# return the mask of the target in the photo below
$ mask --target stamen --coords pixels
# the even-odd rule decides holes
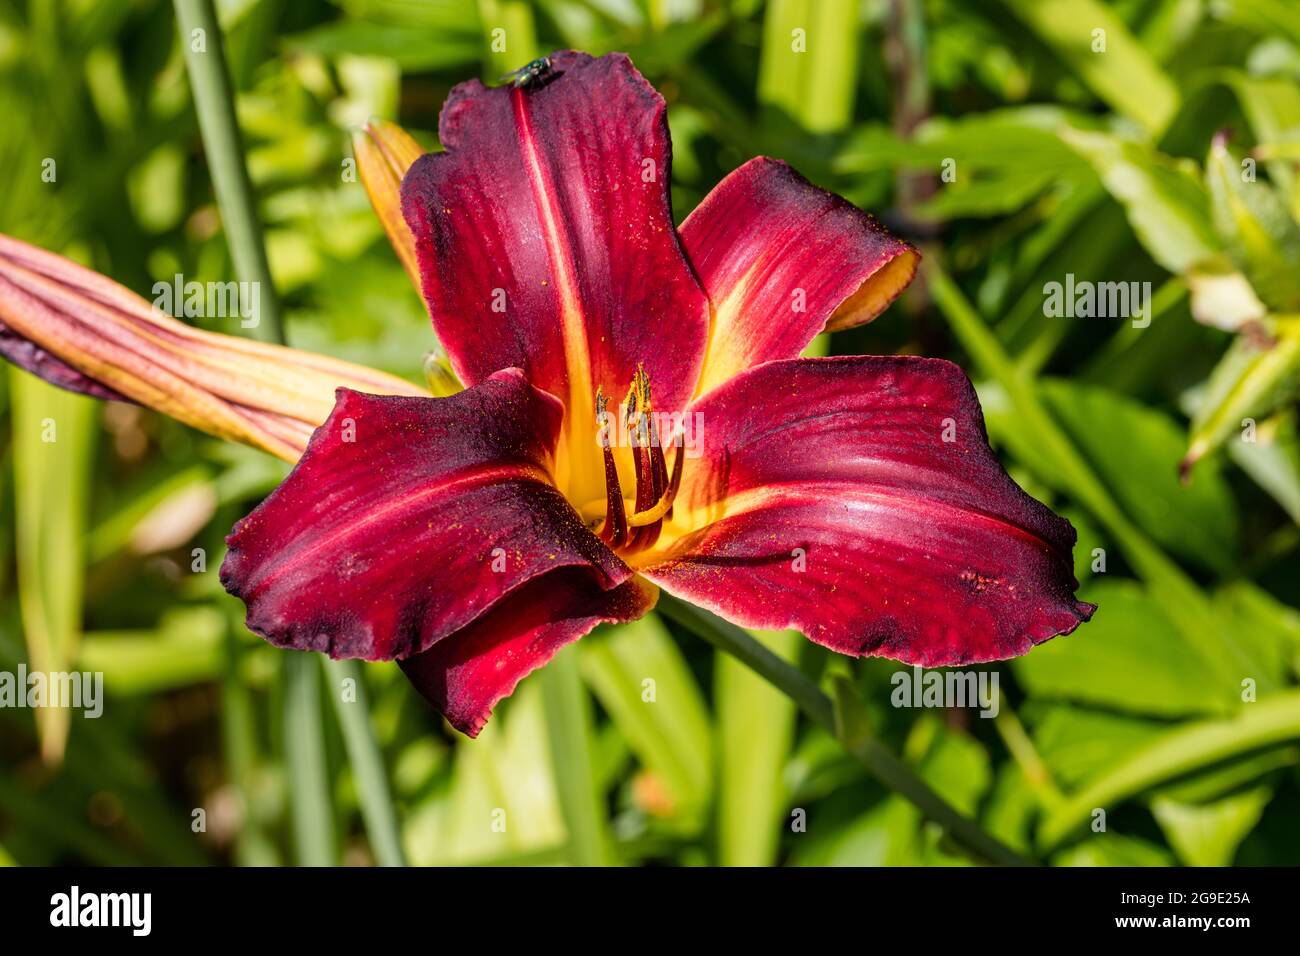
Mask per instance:
[[[676,430],[671,437],[677,449],[670,477],[665,452],[653,410],[649,375],[638,365],[625,401],[623,426],[632,455],[635,484],[634,499],[624,499],[612,447],[612,435],[607,396],[598,388],[596,399],[596,415],[605,471],[606,499],[588,502],[580,513],[598,515],[603,504],[606,516],[599,535],[612,547],[630,553],[653,547],[659,538],[665,516],[671,517],[674,501],[681,482],[684,460],[684,437]]]
[[[636,477],[636,507],[632,517],[650,510],[655,504],[653,489],[652,471],[646,449],[635,443],[637,440],[634,436],[632,449],[634,458]],[[628,545],[637,551],[648,546],[644,539],[650,531],[642,524],[635,524]]]
[[[660,535],[662,517],[671,503],[663,504],[668,479],[653,417],[653,409],[649,376],[639,364],[631,388],[636,403],[630,407],[636,414],[636,434],[633,441],[637,478],[637,506],[629,521],[632,527],[642,529],[633,533],[632,544],[639,551],[653,546]]]
[[[652,508],[643,511],[639,509],[628,519],[631,526],[640,527],[653,524],[666,517],[670,517],[677,492],[680,486],[684,461],[684,437],[679,434],[674,439],[677,448],[671,480],[667,476],[664,452],[657,440],[657,431],[652,423],[656,441],[651,453],[651,461],[655,463],[656,469],[653,475],[655,490],[658,496],[658,501]]]
[[[676,450],[674,460],[673,469],[666,496],[670,503],[666,515],[669,520],[672,516],[672,503],[675,499],[681,482],[685,455],[684,442],[684,434],[680,430],[674,439]]]
[[[655,499],[661,498],[668,486],[668,477],[665,457],[661,442],[657,424],[651,415],[649,422],[650,449],[649,451],[652,470],[653,492]]]
[[[617,469],[612,452],[607,423],[607,399],[602,390],[598,389],[596,402],[597,412],[597,423],[601,430],[599,439],[602,449],[606,488],[606,517],[600,535],[611,547],[617,549],[626,543],[628,536],[628,524]]]

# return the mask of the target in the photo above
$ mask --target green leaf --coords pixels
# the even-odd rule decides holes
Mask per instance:
[[[1136,582],[1099,580],[1082,595],[1100,608],[1087,628],[1069,636],[1056,638],[1012,663],[1016,678],[1036,698],[1048,697],[1072,700],[1127,712],[1167,717],[1224,711],[1224,695],[1208,694],[1205,689],[1215,686],[1215,674],[1196,649],[1190,646]]]
[[[1060,133],[1062,139],[1090,162],[1113,198],[1121,204],[1137,237],[1152,258],[1171,272],[1182,273],[1195,264],[1212,256],[1219,247],[1211,222],[1209,200],[1193,165],[1186,161],[1174,161],[1144,144],[1101,133],[1065,128]]]
[[[870,716],[858,693],[856,686],[850,678],[840,673],[832,679],[835,729],[835,736],[848,747],[855,747],[872,737]]]
[[[1111,809],[1158,784],[1200,770],[1229,759],[1300,738],[1300,691],[1290,690],[1273,694],[1255,704],[1246,705],[1233,718],[1180,725],[1164,733],[1120,762],[1106,769],[1049,811],[1038,830],[1039,844],[1051,848],[1059,843],[1088,819],[1095,807]]]
[[[1187,449],[1181,467],[1184,473],[1235,435],[1253,442],[1259,438],[1256,417],[1263,417],[1296,394],[1300,384],[1300,318],[1287,318],[1272,322],[1273,339],[1261,342],[1257,336],[1238,335],[1208,378],[1204,394],[1192,419]]]
[[[472,744],[462,743],[454,748],[454,761],[448,781],[417,804],[407,816],[404,833],[406,854],[413,865],[462,865],[512,861],[558,863],[570,860],[548,743],[548,728],[539,682],[525,682],[499,708]]]
[[[715,705],[719,754],[719,773],[717,803],[718,862],[725,866],[765,866],[774,863],[787,797],[782,775],[792,744],[795,721],[795,702],[731,656],[720,652],[715,657]],[[795,631],[778,632],[750,632],[756,639],[787,660],[793,659],[802,637]]]
[[[1032,702],[1026,708],[1026,715],[1033,718],[1033,744],[1039,756],[1059,783],[1067,787],[1076,786],[1126,759],[1158,737],[1169,726],[1155,719],[1097,710],[1073,705]]]
[[[1093,0],[1001,0],[1040,39],[1068,64],[1098,97],[1118,111],[1139,123],[1148,133],[1155,134],[1163,130],[1177,110],[1180,98],[1177,86],[1151,57],[1110,6]]]
[[[1273,794],[1271,787],[1258,787],[1203,805],[1182,803],[1166,797],[1159,797],[1152,801],[1152,812],[1170,844],[1183,863],[1190,866],[1222,867],[1231,865],[1239,845],[1257,824]]]
[[[570,646],[558,652],[542,671],[541,684],[555,784],[568,834],[572,863],[581,866],[606,866],[611,859],[603,797],[597,782],[594,757],[593,726],[589,697],[579,675],[576,647]]]
[[[1091,834],[1084,842],[1055,854],[1052,859],[1053,866],[1072,867],[1161,867],[1174,865],[1174,858],[1162,847],[1144,839],[1108,832]]]
[[[1234,93],[1247,120],[1258,146],[1254,152],[1258,159],[1267,163],[1270,178],[1289,199],[1289,207],[1293,217],[1300,218],[1300,198],[1295,165],[1284,160],[1300,158],[1300,84],[1285,76],[1258,76],[1239,70],[1222,70],[1214,77]]]
[[[1300,12],[1290,0],[1223,0],[1215,6],[1215,16],[1228,22],[1243,25],[1263,33],[1273,34],[1278,33],[1290,39],[1293,44],[1300,46]]]
[[[1253,167],[1248,181],[1246,172],[1227,148],[1225,134],[1214,137],[1206,165],[1206,178],[1212,202],[1214,224],[1229,256],[1250,281],[1259,298],[1275,312],[1292,312],[1300,310],[1300,229],[1281,199],[1267,182],[1254,178]]]
[[[1013,173],[1047,173],[1062,177],[1087,168],[1081,157],[1062,142],[1056,131],[1064,124],[1084,126],[1089,122],[1088,115],[1048,104],[994,109],[956,117],[935,116],[923,122],[907,140],[882,125],[872,125],[856,128],[834,155],[833,166],[838,172],[855,173],[901,168],[940,171],[944,159],[954,159],[958,184],[973,173],[1009,175]]]
[[[1253,656],[1263,667],[1261,674],[1242,674],[1260,681],[1260,676],[1275,683],[1282,683],[1286,672],[1293,669],[1292,662],[1300,662],[1300,611],[1280,601],[1258,586],[1244,580],[1231,583],[1215,593],[1214,602],[1226,627],[1231,628],[1238,640],[1252,649]]]
[[[459,5],[467,9],[468,16],[450,20],[433,28],[414,28],[409,25],[354,19],[332,20],[308,31],[283,38],[289,51],[309,53],[334,59],[347,56],[378,57],[393,60],[402,70],[410,72],[452,69],[473,64],[478,61],[483,45],[482,37],[474,27],[477,19],[473,13],[473,3],[469,0]]]
[[[115,693],[126,695],[155,693],[214,679],[220,675],[225,662],[224,637],[226,626],[223,614],[211,607],[176,608],[165,613],[155,630],[131,631],[97,631],[86,634],[81,645],[79,664],[84,669],[103,672],[106,686]]]
[[[96,402],[50,385],[13,366],[9,374],[14,453],[14,488],[19,602],[30,667],[37,672],[67,671],[76,659],[80,637],[85,566],[85,546]],[[34,712],[44,760],[58,763],[66,746],[71,710],[47,706]]]
[[[1206,469],[1190,486],[1179,483],[1178,468],[1184,449],[1181,429],[1170,417],[1106,389],[1060,380],[1043,381],[1041,392],[1053,414],[1096,471],[1110,493],[1142,529],[1162,546],[1205,567],[1224,572],[1235,565],[1237,526],[1235,500],[1218,469]],[[1008,442],[1017,443],[1015,414],[996,410],[990,413],[991,427]],[[1115,441],[1117,435],[1125,436],[1122,442]]]
[[[685,659],[658,617],[650,614],[641,620],[615,628],[603,629],[579,642],[582,673],[644,767],[660,778],[679,811],[688,818],[703,811],[711,794],[713,769],[711,728],[707,706]],[[653,695],[647,700],[648,681],[652,681]]]
[[[757,98],[764,104],[780,109],[810,132],[823,133],[843,129],[851,120],[858,72],[857,51],[859,4],[854,0],[772,0],[768,3],[763,29]]]
[[[822,838],[815,829],[797,838],[795,862],[802,866],[854,866],[955,865],[968,864],[970,860],[947,851],[937,827],[926,826],[921,812],[899,795],[891,795],[852,821]],[[991,770],[987,751],[969,735],[945,728],[933,718],[917,722],[906,747],[922,779],[963,813],[972,813],[991,785]]]
[[[1296,524],[1300,526],[1300,433],[1294,411],[1286,410],[1275,415],[1268,421],[1259,426],[1256,443],[1234,442],[1228,445],[1228,452],[1233,462],[1245,472],[1280,505]]]
[[[1058,181],[1055,174],[1040,171],[1031,173],[1011,172],[999,176],[976,179],[958,179],[956,183],[940,192],[931,200],[917,207],[916,214],[924,218],[949,219],[968,217],[983,218],[1005,215],[1019,210]]]

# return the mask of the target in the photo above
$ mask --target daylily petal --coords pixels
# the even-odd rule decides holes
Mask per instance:
[[[678,539],[639,570],[662,587],[747,627],[792,628],[841,653],[889,657],[927,667],[1013,657],[1089,618],[1094,607],[1075,600],[1071,554],[1076,535],[1069,523],[1023,492],[1005,473],[989,448],[975,391],[957,366],[942,360],[909,357],[851,357],[779,361],[751,369],[694,403],[704,429],[703,456],[687,461],[673,521],[701,529]]]
[[[383,394],[424,395],[422,390],[391,375],[321,355],[197,329],[174,319],[114,281],[57,255],[0,234],[0,354],[55,385],[100,397],[135,401],[218,437],[250,444],[293,462],[300,456],[314,427],[328,416],[336,387],[345,386]]]
[[[439,135],[446,152],[421,157],[403,182],[403,211],[416,239],[425,296],[437,334],[461,380],[470,385],[506,365],[524,368],[530,381],[566,402],[565,438],[558,460],[559,480],[576,501],[603,496],[603,468],[595,436],[594,407],[597,387],[612,395],[624,395],[640,362],[645,364],[659,409],[679,410],[693,393],[708,334],[707,301],[683,256],[672,221],[668,197],[670,151],[664,101],[620,53],[598,58],[565,51],[552,56],[550,80],[525,89],[469,82],[454,88],[441,113]]]
[[[650,584],[634,579],[608,591],[595,586],[587,573],[573,569],[562,569],[535,579],[504,599],[468,627],[434,644],[430,649],[400,662],[403,671],[425,698],[442,713],[455,728],[472,737],[477,736],[497,702],[512,693],[522,678],[548,662],[560,648],[588,633],[599,624],[637,620],[653,607],[658,591]]]
[[[289,477],[230,533],[221,582],[248,606],[248,627],[278,645],[328,652],[335,657],[390,659],[415,654],[471,623],[500,599],[539,575],[569,566],[580,568],[597,589],[612,589],[630,577],[631,571],[589,531],[551,483],[550,467],[563,409],[553,397],[530,387],[518,369],[500,372],[472,388],[445,399],[381,397],[340,389],[336,406]]]
[[[418,291],[420,287],[420,276],[414,239],[402,215],[400,192],[402,179],[409,168],[424,151],[408,133],[395,123],[374,119],[353,136],[354,154],[362,182],[373,207],[399,259]]]
[[[783,162],[759,156],[728,175],[681,224],[681,240],[713,306],[713,323],[706,360],[697,392],[702,395],[745,369],[766,361],[797,357],[818,333],[852,327],[873,319],[897,297],[913,277],[920,256],[911,246],[890,234],[878,221],[839,197],[814,186]]]
[[[49,383],[64,389],[104,400],[130,401],[131,400],[86,375],[36,344],[24,338],[0,322],[0,354],[12,363],[30,372]],[[7,291],[5,286],[0,285],[0,296]]]

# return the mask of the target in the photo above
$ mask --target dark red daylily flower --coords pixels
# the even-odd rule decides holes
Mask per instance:
[[[814,187],[784,164],[759,158],[732,172],[676,230],[668,206],[669,143],[663,101],[624,57],[561,53],[527,83],[492,89],[472,81],[453,90],[440,120],[443,153],[422,156],[416,143],[391,124],[372,126],[356,147],[367,190],[407,271],[419,278],[440,341],[465,390],[436,362],[429,379],[438,398],[397,378],[331,358],[199,330],[170,318],[109,279],[43,250],[0,235],[0,354],[63,388],[146,405],[209,432],[298,462],[288,479],[232,531],[221,580],[247,604],[249,627],[279,645],[371,660],[393,659],[457,729],[476,735],[496,702],[559,649],[603,622],[631,621],[653,608],[660,587],[749,628],[796,628],[832,650],[932,666],[1004,659],[1078,626],[1094,608],[1073,598],[1072,527],[1014,485],[989,449],[975,392],[956,365],[917,357],[798,358],[815,334],[871,321],[903,290],[916,269],[917,253],[847,202]]]
[[[670,153],[664,102],[623,55],[599,57],[557,53],[540,81],[494,88],[472,81],[453,90],[440,117],[441,153],[422,156],[405,173],[400,199],[414,250],[434,328],[466,390],[449,397],[380,396],[344,389],[288,479],[231,533],[221,580],[247,604],[249,627],[279,645],[371,660],[392,659],[455,727],[472,736],[521,678],[601,622],[631,621],[653,608],[659,587],[749,628],[795,628],[835,651],[935,666],[1008,658],[1078,626],[1094,608],[1073,598],[1072,527],[1014,485],[989,450],[977,399],[963,372],[946,361],[909,357],[798,358],[815,334],[871,321],[899,294],[914,273],[918,254],[852,205],[813,186],[783,163],[759,158],[730,174],[677,231],[667,199]]]

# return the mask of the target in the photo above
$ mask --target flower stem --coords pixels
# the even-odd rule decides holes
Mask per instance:
[[[335,831],[332,817],[324,747],[318,665],[310,652],[288,651],[283,654],[285,756],[290,780],[291,813],[298,863],[305,866],[321,867],[336,865]]]
[[[366,830],[377,862],[382,866],[405,866],[406,862],[393,801],[379,747],[369,716],[368,699],[360,666],[356,660],[333,660],[321,657],[331,686],[327,687],[340,724],[349,761],[352,766]],[[346,680],[352,680],[353,697],[346,700],[341,690]]]
[[[848,753],[886,786],[911,802],[928,818],[943,827],[951,837],[976,856],[999,865],[1032,865],[1033,861],[1024,858],[985,831],[946,801],[885,746],[858,728],[851,735],[838,725],[834,704],[813,681],[740,628],[702,609],[661,592],[657,610],[752,669],[788,696],[815,722],[837,739]]]
[[[212,0],[174,0],[181,40],[195,106],[221,218],[239,281],[256,284],[258,312],[251,330],[255,337],[268,341],[284,343],[279,301],[274,289],[236,118],[233,91],[223,52],[223,43]]]
[[[259,339],[285,343],[279,300],[275,290],[237,122],[234,94],[224,55],[224,44],[212,0],[173,0],[193,98],[227,242],[240,281],[257,284],[259,312],[250,331]],[[317,664],[304,654],[289,654],[284,667],[285,716],[295,832],[300,861],[314,866],[335,864],[334,829],[326,768]],[[368,718],[364,689],[355,664],[330,664],[327,672],[341,680],[348,676],[356,678],[357,706],[338,705],[337,712],[362,805],[362,813],[377,861],[384,865],[405,865],[400,835],[381,754]]]
[[[271,276],[236,118],[233,91],[224,57],[222,37],[211,0],[175,0],[175,9],[195,107],[228,245],[240,282],[256,283],[259,313],[251,330],[260,339],[284,343],[278,302]],[[284,725],[293,827],[298,860],[303,865],[326,866],[335,864],[335,836],[325,762],[318,665],[307,653],[286,653],[282,666]]]

